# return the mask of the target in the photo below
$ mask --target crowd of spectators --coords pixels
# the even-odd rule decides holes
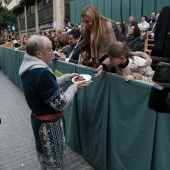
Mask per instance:
[[[156,50],[156,49],[161,47],[164,48],[165,44],[166,35],[170,30],[166,30],[158,31],[160,25],[164,22],[162,29],[168,25],[170,18],[167,11],[166,16],[161,16],[161,14],[164,15],[163,11],[170,8],[170,7],[164,7],[160,13],[152,12],[149,20],[145,15],[141,16],[141,20],[139,24],[136,20],[134,16],[130,16],[128,22],[124,19],[120,22],[116,22],[99,14],[96,8],[90,5],[81,10],[82,23],[78,23],[74,26],[75,25],[71,24],[67,27],[61,29],[42,32],[36,33],[45,36],[49,38],[52,44],[52,48],[54,52],[53,58],[64,61],[82,65],[94,68],[98,70],[98,74],[96,76],[100,75],[103,70],[106,71],[110,70],[110,65],[108,61],[108,50],[111,45],[115,42],[120,41],[124,43],[128,48],[130,52],[141,51],[139,52],[144,52],[144,45],[146,37],[146,32],[151,30],[153,39],[155,36],[155,45],[152,53],[155,57],[157,52],[162,58],[163,56],[163,48],[160,55],[160,49]],[[16,40],[14,36],[10,36],[9,35],[10,39],[5,36],[0,39],[0,45],[8,41],[11,41],[11,48],[17,50],[26,51],[26,47],[27,41],[31,35],[30,34],[26,34],[21,41]],[[161,40],[162,44],[158,46],[157,45]],[[162,37],[159,36],[165,33]],[[161,18],[159,21],[159,14]]]

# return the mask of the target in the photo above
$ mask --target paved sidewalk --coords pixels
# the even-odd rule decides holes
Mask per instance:
[[[33,135],[31,127],[30,118],[30,111],[25,101],[22,91],[9,80],[7,76],[0,71],[0,117],[2,121],[0,125],[0,170],[41,170],[37,158],[35,148]],[[63,170],[93,170],[93,168],[78,154],[74,152],[68,147],[67,148],[66,157],[65,157]]]

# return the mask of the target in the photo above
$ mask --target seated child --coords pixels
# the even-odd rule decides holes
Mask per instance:
[[[94,67],[94,59],[91,57],[90,52],[90,48],[86,46],[86,47],[81,48],[79,60],[78,64],[79,64],[90,67]]]
[[[140,52],[130,52],[129,49],[124,43],[120,42],[115,42],[109,47],[108,51],[108,55],[109,57],[107,61],[110,64],[108,65],[114,66],[117,74],[125,76],[125,80],[127,81],[135,79],[153,83],[152,78],[154,73],[151,67],[150,66],[152,60],[150,58],[146,53]]]

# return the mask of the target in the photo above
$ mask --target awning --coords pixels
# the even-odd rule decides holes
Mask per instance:
[[[16,5],[18,6],[14,6],[12,9],[13,13],[16,14],[20,14],[24,12],[24,6],[20,5]]]
[[[35,0],[22,0],[18,3],[20,3],[20,5],[33,6],[35,5]]]

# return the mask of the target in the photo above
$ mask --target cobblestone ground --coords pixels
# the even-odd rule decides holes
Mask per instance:
[[[33,135],[31,127],[30,118],[30,111],[25,101],[22,91],[9,80],[7,76],[0,71],[0,118],[2,119],[2,123],[0,125],[0,170],[41,170],[37,158],[35,148]],[[63,170],[93,170],[93,168],[78,154],[74,152],[68,147],[67,148],[66,157],[65,157]]]

